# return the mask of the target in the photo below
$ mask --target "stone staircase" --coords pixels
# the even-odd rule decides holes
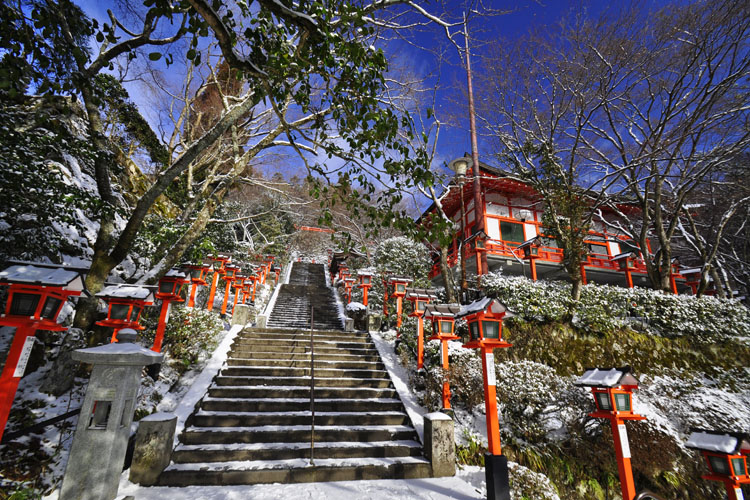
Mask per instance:
[[[301,262],[294,262],[290,277],[290,283],[281,285],[275,304],[268,319],[267,327],[274,328],[309,329],[311,324],[311,308],[314,308],[314,328],[322,330],[343,330],[343,325],[339,314],[333,289],[326,286],[324,265]]]
[[[226,365],[210,386],[206,395],[189,418],[172,457],[173,462],[160,476],[158,484],[168,486],[247,484],[429,477],[432,472],[416,433],[368,334],[326,330],[309,331],[309,322],[306,329],[278,328],[248,329],[239,334],[231,349]],[[293,292],[299,287],[320,292],[319,273],[315,265],[294,263],[292,284],[283,286]],[[311,409],[311,337],[314,349],[314,422]],[[272,318],[282,318],[279,294]],[[314,303],[318,299],[308,296],[297,302]],[[311,453],[311,436],[314,442]]]

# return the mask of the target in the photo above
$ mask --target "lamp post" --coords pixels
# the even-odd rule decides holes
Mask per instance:
[[[8,286],[8,297],[4,313],[0,315],[0,325],[15,327],[15,333],[0,378],[0,440],[1,440],[20,380],[23,375],[34,344],[34,336],[37,329],[56,331],[63,331],[67,329],[57,323],[57,318],[68,297],[84,294],[88,295],[84,283],[84,275],[88,269],[78,268],[67,268],[62,266],[19,262],[0,272],[0,286]]]
[[[206,307],[207,311],[212,311],[213,309],[215,295],[219,278],[224,276],[226,274],[225,267],[231,259],[231,254],[217,254],[209,258],[213,263],[214,274]]]
[[[541,244],[540,237],[536,235],[536,237],[529,239],[517,247],[522,250],[524,259],[529,260],[531,272],[533,282],[537,280],[537,273],[535,261],[539,256],[539,251]]]
[[[625,271],[627,284],[629,288],[633,288],[632,272],[635,268],[635,260],[638,256],[633,252],[625,252],[612,257],[612,261],[618,263],[620,270]]]
[[[179,269],[170,269],[159,281],[158,290],[154,297],[162,301],[162,305],[152,350],[156,352],[161,352],[165,328],[168,321],[172,302],[183,302],[184,300],[181,295],[182,289],[189,281],[187,274]]]
[[[372,285],[372,273],[368,272],[360,271],[358,272],[359,286],[363,292],[363,305],[368,306],[368,292]]]
[[[352,295],[352,290],[353,286],[356,281],[357,280],[353,278],[348,276],[344,279],[345,288],[347,293],[347,303],[351,303]]]
[[[725,486],[729,500],[740,500],[744,498],[741,489],[741,484],[750,484],[750,475],[748,471],[748,455],[750,455],[750,436],[741,433],[721,432],[706,430],[694,430],[689,437],[686,447],[700,450],[708,466],[711,473],[707,475],[702,475],[702,479],[722,482]]]
[[[404,277],[390,277],[389,282],[393,287],[394,290],[392,294],[397,300],[397,328],[400,328],[402,323],[403,299],[406,294],[406,288],[408,284],[412,283],[412,279]],[[396,335],[400,337],[400,332]]]
[[[454,332],[455,324],[454,316],[460,311],[461,306],[457,304],[429,304],[425,306],[424,318],[432,321],[432,336],[427,340],[439,340],[441,343],[441,364],[443,371],[442,398],[442,411],[445,413],[451,413],[450,392],[449,365],[448,347],[447,342],[451,340],[457,340],[461,337],[456,336]]]
[[[465,234],[465,209],[464,192],[463,187],[465,183],[466,174],[470,159],[465,157],[451,161],[449,167],[456,173],[456,180],[459,186],[460,208],[460,215],[461,219],[460,226],[460,245],[459,249],[460,267],[460,289],[461,287],[460,302],[463,303],[466,301],[466,294],[467,288],[464,246]]]
[[[111,343],[118,342],[116,333],[125,328],[140,330],[146,329],[140,323],[140,317],[144,307],[153,305],[155,299],[154,292],[155,287],[136,285],[113,284],[107,286],[96,294],[97,298],[103,299],[108,305],[108,311],[106,319],[95,322],[98,326],[113,327],[113,334],[111,338]]]
[[[438,298],[435,290],[430,289],[406,288],[406,293],[405,298],[412,302],[413,310],[409,317],[416,317],[418,321],[417,340],[417,363],[418,373],[423,371],[424,367],[424,338],[423,317],[426,305]]]
[[[462,307],[460,311],[455,315],[455,319],[465,318],[468,324],[470,335],[470,341],[462,346],[466,348],[479,348],[483,370],[483,380],[485,399],[485,408],[488,442],[488,452],[485,456],[485,470],[488,500],[510,500],[510,495],[507,462],[507,458],[501,452],[496,395],[495,365],[493,350],[497,348],[506,348],[512,346],[502,339],[503,320],[511,315],[504,304],[493,298],[485,297]]]
[[[201,263],[187,263],[182,266],[181,267],[189,271],[191,283],[187,308],[191,309],[195,307],[195,301],[197,289],[198,286],[205,286],[208,284],[206,280],[207,276],[213,269],[211,262],[206,261]]]
[[[235,277],[232,283],[232,287],[234,288],[234,299],[231,313],[233,316],[240,294],[243,293],[244,283],[248,276],[238,273],[235,274]]]
[[[240,269],[240,268],[230,264],[225,265],[225,273],[223,277],[222,277],[225,282],[225,289],[222,303],[221,312],[221,316],[223,319],[226,315],[226,313],[228,302],[228,298],[231,292],[233,283],[235,279],[236,274]]]
[[[645,420],[646,417],[633,413],[632,392],[638,388],[638,381],[630,372],[630,367],[606,369],[587,369],[581,377],[576,381],[574,385],[590,387],[595,400],[597,410],[589,415],[595,418],[605,418],[610,420],[621,486],[623,500],[632,500],[636,494],[632,471],[630,449],[624,420]]]

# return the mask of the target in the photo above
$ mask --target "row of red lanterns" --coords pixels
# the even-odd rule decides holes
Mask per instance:
[[[0,316],[0,326],[16,327],[16,331],[0,379],[0,441],[3,434],[18,385],[23,374],[34,343],[34,336],[37,330],[63,331],[67,329],[56,322],[66,300],[71,296],[90,295],[83,284],[89,268],[16,261],[11,261],[11,266],[0,272],[0,286],[8,286],[8,296],[4,312]],[[240,268],[231,264],[231,255],[219,254],[200,264],[186,264],[180,269],[172,269],[161,278],[157,286],[114,284],[108,285],[95,296],[107,302],[107,317],[96,324],[113,328],[112,342],[117,342],[117,333],[124,328],[143,330],[140,320],[143,309],[154,304],[156,298],[163,302],[152,351],[160,352],[171,303],[184,301],[182,294],[183,286],[190,284],[188,307],[194,307],[197,287],[209,285],[206,279],[210,272],[214,272],[207,308],[212,311],[219,276],[226,282],[222,314],[226,313],[230,287],[235,289],[234,309],[242,292],[244,302],[249,298],[254,301],[257,283],[265,283],[268,274],[273,268],[274,256],[268,255],[260,257],[262,264],[253,268],[254,274],[241,274]],[[280,270],[277,266],[275,271],[278,282]]]

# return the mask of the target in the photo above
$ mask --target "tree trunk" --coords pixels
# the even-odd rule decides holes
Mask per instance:
[[[448,263],[448,249],[446,245],[441,245],[440,252],[440,264],[441,272],[445,286],[446,294],[446,301],[449,303],[456,303],[455,290],[455,281],[453,278],[453,273]]]

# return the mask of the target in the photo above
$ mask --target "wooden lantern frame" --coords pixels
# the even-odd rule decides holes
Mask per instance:
[[[700,477],[706,480],[722,482],[725,486],[729,500],[737,500],[743,498],[741,491],[741,484],[750,484],[750,473],[748,469],[750,452],[750,435],[742,433],[693,429],[685,447],[699,450],[704,458],[710,472]],[[725,469],[721,471],[717,464],[724,464]]]
[[[145,330],[144,326],[140,325],[140,318],[144,308],[153,305],[155,300],[154,292],[156,287],[139,285],[111,284],[96,294],[97,298],[104,300],[107,304],[107,317],[103,320],[97,321],[96,325],[114,328],[111,343],[117,342],[117,333],[124,328],[130,328],[136,330]]]

